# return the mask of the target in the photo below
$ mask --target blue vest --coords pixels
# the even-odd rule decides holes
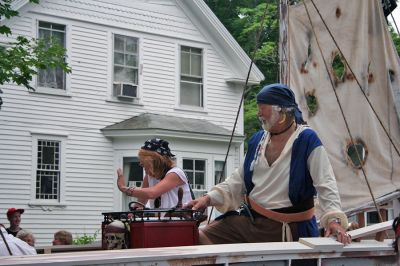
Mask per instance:
[[[317,147],[322,145],[321,141],[313,130],[309,128],[307,128],[300,133],[298,137],[294,142],[292,148],[289,183],[289,198],[293,206],[297,205],[299,203],[316,195],[316,191],[311,176],[307,167],[307,160],[312,151]],[[244,163],[244,181],[247,193],[248,196],[254,187],[254,185],[252,181],[253,171],[250,166],[255,156],[258,145],[265,131],[261,130],[253,135],[248,144],[248,149]],[[318,228],[315,216],[313,218],[307,221],[298,222],[298,231],[299,237],[315,237],[319,235]]]

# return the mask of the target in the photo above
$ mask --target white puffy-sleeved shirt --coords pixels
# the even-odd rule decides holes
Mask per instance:
[[[177,167],[173,167],[168,171],[166,175],[170,173],[174,173],[178,175],[179,177],[184,183],[183,185],[176,187],[169,191],[161,195],[161,204],[159,208],[171,208],[176,207],[176,206],[178,202],[178,191],[179,187],[182,187],[184,194],[183,192],[182,204],[184,205],[190,201],[191,200],[192,200],[189,186],[187,178],[183,170]],[[150,176],[148,176],[149,187],[155,186],[156,184],[160,182],[160,180]],[[154,208],[154,200],[149,200],[150,208]]]
[[[289,183],[291,156],[293,143],[302,131],[309,127],[300,125],[288,140],[279,157],[270,165],[265,156],[265,150],[270,138],[270,134],[267,135],[262,146],[261,155],[254,166],[252,181],[254,183],[254,187],[249,196],[260,205],[268,209],[277,209],[292,206],[289,196]],[[321,145],[313,150],[309,156],[307,162],[307,166],[313,181],[313,184],[317,191],[319,206],[322,214],[321,223],[325,228],[327,219],[335,217],[341,218],[344,223],[348,221],[341,209],[341,204],[336,182],[332,167],[329,161],[325,148]],[[211,200],[211,204],[215,206],[217,210],[223,213],[230,210],[236,210],[243,200],[243,195],[245,191],[243,166],[238,169],[225,181],[213,187],[208,194]]]
[[[0,231],[1,230],[6,241],[12,253],[12,255],[35,255],[37,254],[36,249],[28,244],[22,240],[13,236],[13,235],[7,233],[7,232],[4,227],[0,227]],[[2,237],[0,237],[0,256],[8,256],[10,255]]]

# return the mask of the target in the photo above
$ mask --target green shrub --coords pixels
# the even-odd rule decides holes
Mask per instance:
[[[81,245],[93,243],[96,239],[99,232],[99,230],[97,230],[93,235],[89,235],[85,233],[81,236],[77,235],[77,237],[73,240],[73,244],[76,245]]]

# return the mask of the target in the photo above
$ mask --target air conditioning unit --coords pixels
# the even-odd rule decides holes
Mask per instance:
[[[129,83],[126,83],[121,82],[117,83],[114,83],[114,95],[119,98],[126,98],[133,99],[137,98],[137,85]]]

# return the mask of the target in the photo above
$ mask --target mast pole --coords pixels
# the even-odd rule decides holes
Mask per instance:
[[[289,56],[288,33],[289,30],[288,25],[288,0],[280,0],[279,9],[280,7],[279,24],[279,47],[280,69],[280,82],[290,86],[289,81],[290,83],[289,76],[290,78],[289,67]]]

